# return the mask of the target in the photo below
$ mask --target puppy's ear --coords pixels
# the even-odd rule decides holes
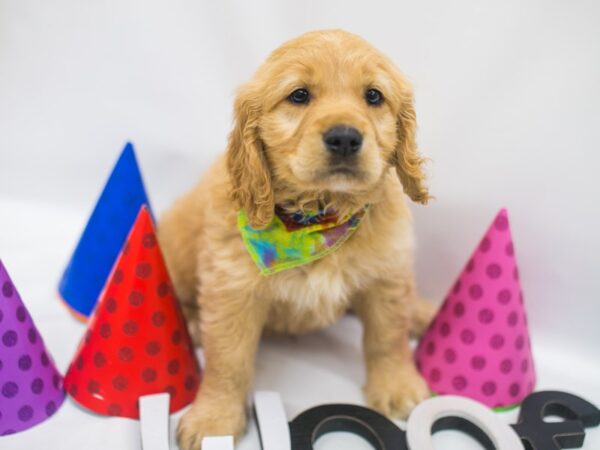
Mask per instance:
[[[263,228],[271,222],[274,212],[274,198],[269,167],[261,140],[260,140],[258,127],[261,110],[260,100],[256,89],[249,85],[243,87],[239,92],[235,102],[234,111],[234,125],[229,137],[227,153],[227,165],[232,185],[231,195],[238,208],[243,209],[247,215],[250,225],[255,228]]]
[[[423,171],[423,167],[425,159],[420,156],[417,149],[416,140],[416,116],[412,91],[403,82],[404,86],[400,108],[397,118],[397,139],[396,146],[393,158],[396,171],[406,194],[414,201],[419,203],[426,204],[430,198],[427,187],[424,185],[425,175]]]

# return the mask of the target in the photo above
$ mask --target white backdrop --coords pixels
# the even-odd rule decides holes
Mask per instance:
[[[600,4],[596,1],[520,1],[486,2],[466,0],[452,2],[362,1],[155,1],[0,0],[0,254],[50,341],[64,369],[74,344],[63,348],[59,329],[45,319],[63,317],[54,303],[49,306],[50,293],[124,141],[134,141],[154,209],[161,213],[177,195],[190,187],[224,145],[230,125],[233,88],[248,79],[269,52],[285,40],[308,30],[339,27],[362,35],[394,59],[414,83],[420,127],[419,140],[423,153],[430,158],[431,191],[438,199],[429,206],[414,208],[419,247],[417,268],[421,292],[439,302],[501,205],[509,208],[535,348],[575,356],[600,374],[599,365],[600,219],[598,173],[600,165]],[[32,271],[45,271],[41,285],[31,286]],[[568,373],[569,361],[557,363]]]

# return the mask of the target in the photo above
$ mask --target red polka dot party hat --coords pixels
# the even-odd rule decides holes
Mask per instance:
[[[65,386],[70,395],[80,404],[100,414],[139,419],[138,399],[142,396],[167,391],[171,396],[170,411],[174,412],[189,404],[194,398],[200,382],[200,370],[186,324],[173,290],[157,240],[151,217],[146,208],[142,207],[103,290],[89,323],[88,329],[65,376]]]
[[[434,393],[461,395],[477,400],[493,408],[508,408],[518,404],[533,391],[536,379],[521,288],[507,211],[503,208],[496,217],[448,294],[438,314],[420,341],[415,354],[417,365]]]
[[[63,381],[45,347],[44,343],[7,272],[0,260],[0,436],[16,433],[28,429],[52,416],[62,404],[65,397]]]

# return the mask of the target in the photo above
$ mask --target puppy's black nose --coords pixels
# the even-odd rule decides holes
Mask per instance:
[[[323,134],[323,140],[328,150],[336,155],[345,157],[350,156],[358,152],[362,145],[363,138],[359,131],[351,126],[343,125],[339,125],[331,128]]]

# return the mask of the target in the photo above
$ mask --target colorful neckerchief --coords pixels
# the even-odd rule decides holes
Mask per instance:
[[[309,263],[325,256],[337,250],[353,233],[358,227],[367,209],[367,205],[357,212],[347,216],[339,224],[336,213],[327,209],[309,213],[304,212],[286,213],[278,207],[271,223],[264,229],[255,229],[250,226],[246,214],[241,210],[238,215],[238,226],[247,250],[263,275],[268,275]]]

